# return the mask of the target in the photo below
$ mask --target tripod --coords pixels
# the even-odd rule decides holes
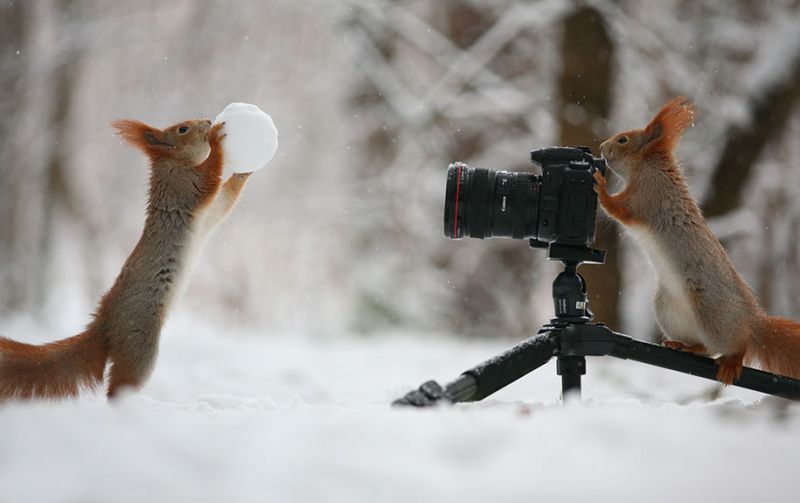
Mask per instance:
[[[393,405],[422,407],[445,403],[477,401],[487,397],[547,363],[553,357],[557,357],[557,372],[561,377],[562,397],[572,394],[580,397],[582,375],[586,373],[586,356],[610,356],[639,362],[716,381],[716,364],[714,359],[637,340],[623,334],[615,333],[603,324],[590,323],[592,314],[588,304],[585,280],[576,270],[583,263],[604,263],[605,251],[553,244],[549,248],[548,258],[562,261],[564,269],[553,282],[553,297],[556,317],[540,329],[537,335],[461,374],[457,379],[443,387],[434,381],[427,381],[417,389],[394,401]],[[800,380],[751,368],[744,367],[740,377],[733,385],[793,400],[800,400]],[[539,247],[533,240],[530,245]]]

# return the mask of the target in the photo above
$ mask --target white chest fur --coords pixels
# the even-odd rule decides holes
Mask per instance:
[[[655,236],[649,231],[642,229],[629,229],[633,237],[642,248],[647,256],[657,276],[658,290],[655,305],[655,314],[660,327],[668,339],[690,344],[705,343],[701,325],[694,307],[691,303],[686,279],[680,272],[673,258],[664,253]]]
[[[187,244],[184,248],[182,256],[178,262],[180,266],[176,272],[174,286],[166,300],[167,312],[169,312],[172,305],[185,293],[190,277],[192,273],[204,239],[209,230],[206,223],[206,214],[208,210],[200,213],[196,216],[191,229]]]

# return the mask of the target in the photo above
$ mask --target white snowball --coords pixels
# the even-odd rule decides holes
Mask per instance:
[[[226,171],[230,170],[234,172],[251,172],[259,170],[273,158],[278,146],[278,132],[270,115],[264,112],[257,105],[242,103],[230,103],[214,120],[215,124],[225,122],[223,132],[228,135],[222,142],[225,158],[224,164]]]

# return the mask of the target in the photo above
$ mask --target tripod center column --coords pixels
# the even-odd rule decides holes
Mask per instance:
[[[581,390],[581,376],[586,373],[586,364],[585,357],[581,356],[559,356],[557,359],[557,374],[561,376],[562,380],[562,401],[569,395],[580,398]]]

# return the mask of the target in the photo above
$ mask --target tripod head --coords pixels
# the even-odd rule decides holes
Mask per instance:
[[[577,271],[578,266],[584,263],[591,264],[604,264],[606,251],[589,248],[568,245],[550,244],[548,248],[548,260],[560,260],[564,266],[564,270],[554,280],[552,289],[555,313],[556,317],[551,320],[551,325],[560,326],[576,323],[581,324],[591,321],[593,316],[587,298],[587,289],[585,279]],[[539,248],[538,242],[531,241],[531,246]]]

